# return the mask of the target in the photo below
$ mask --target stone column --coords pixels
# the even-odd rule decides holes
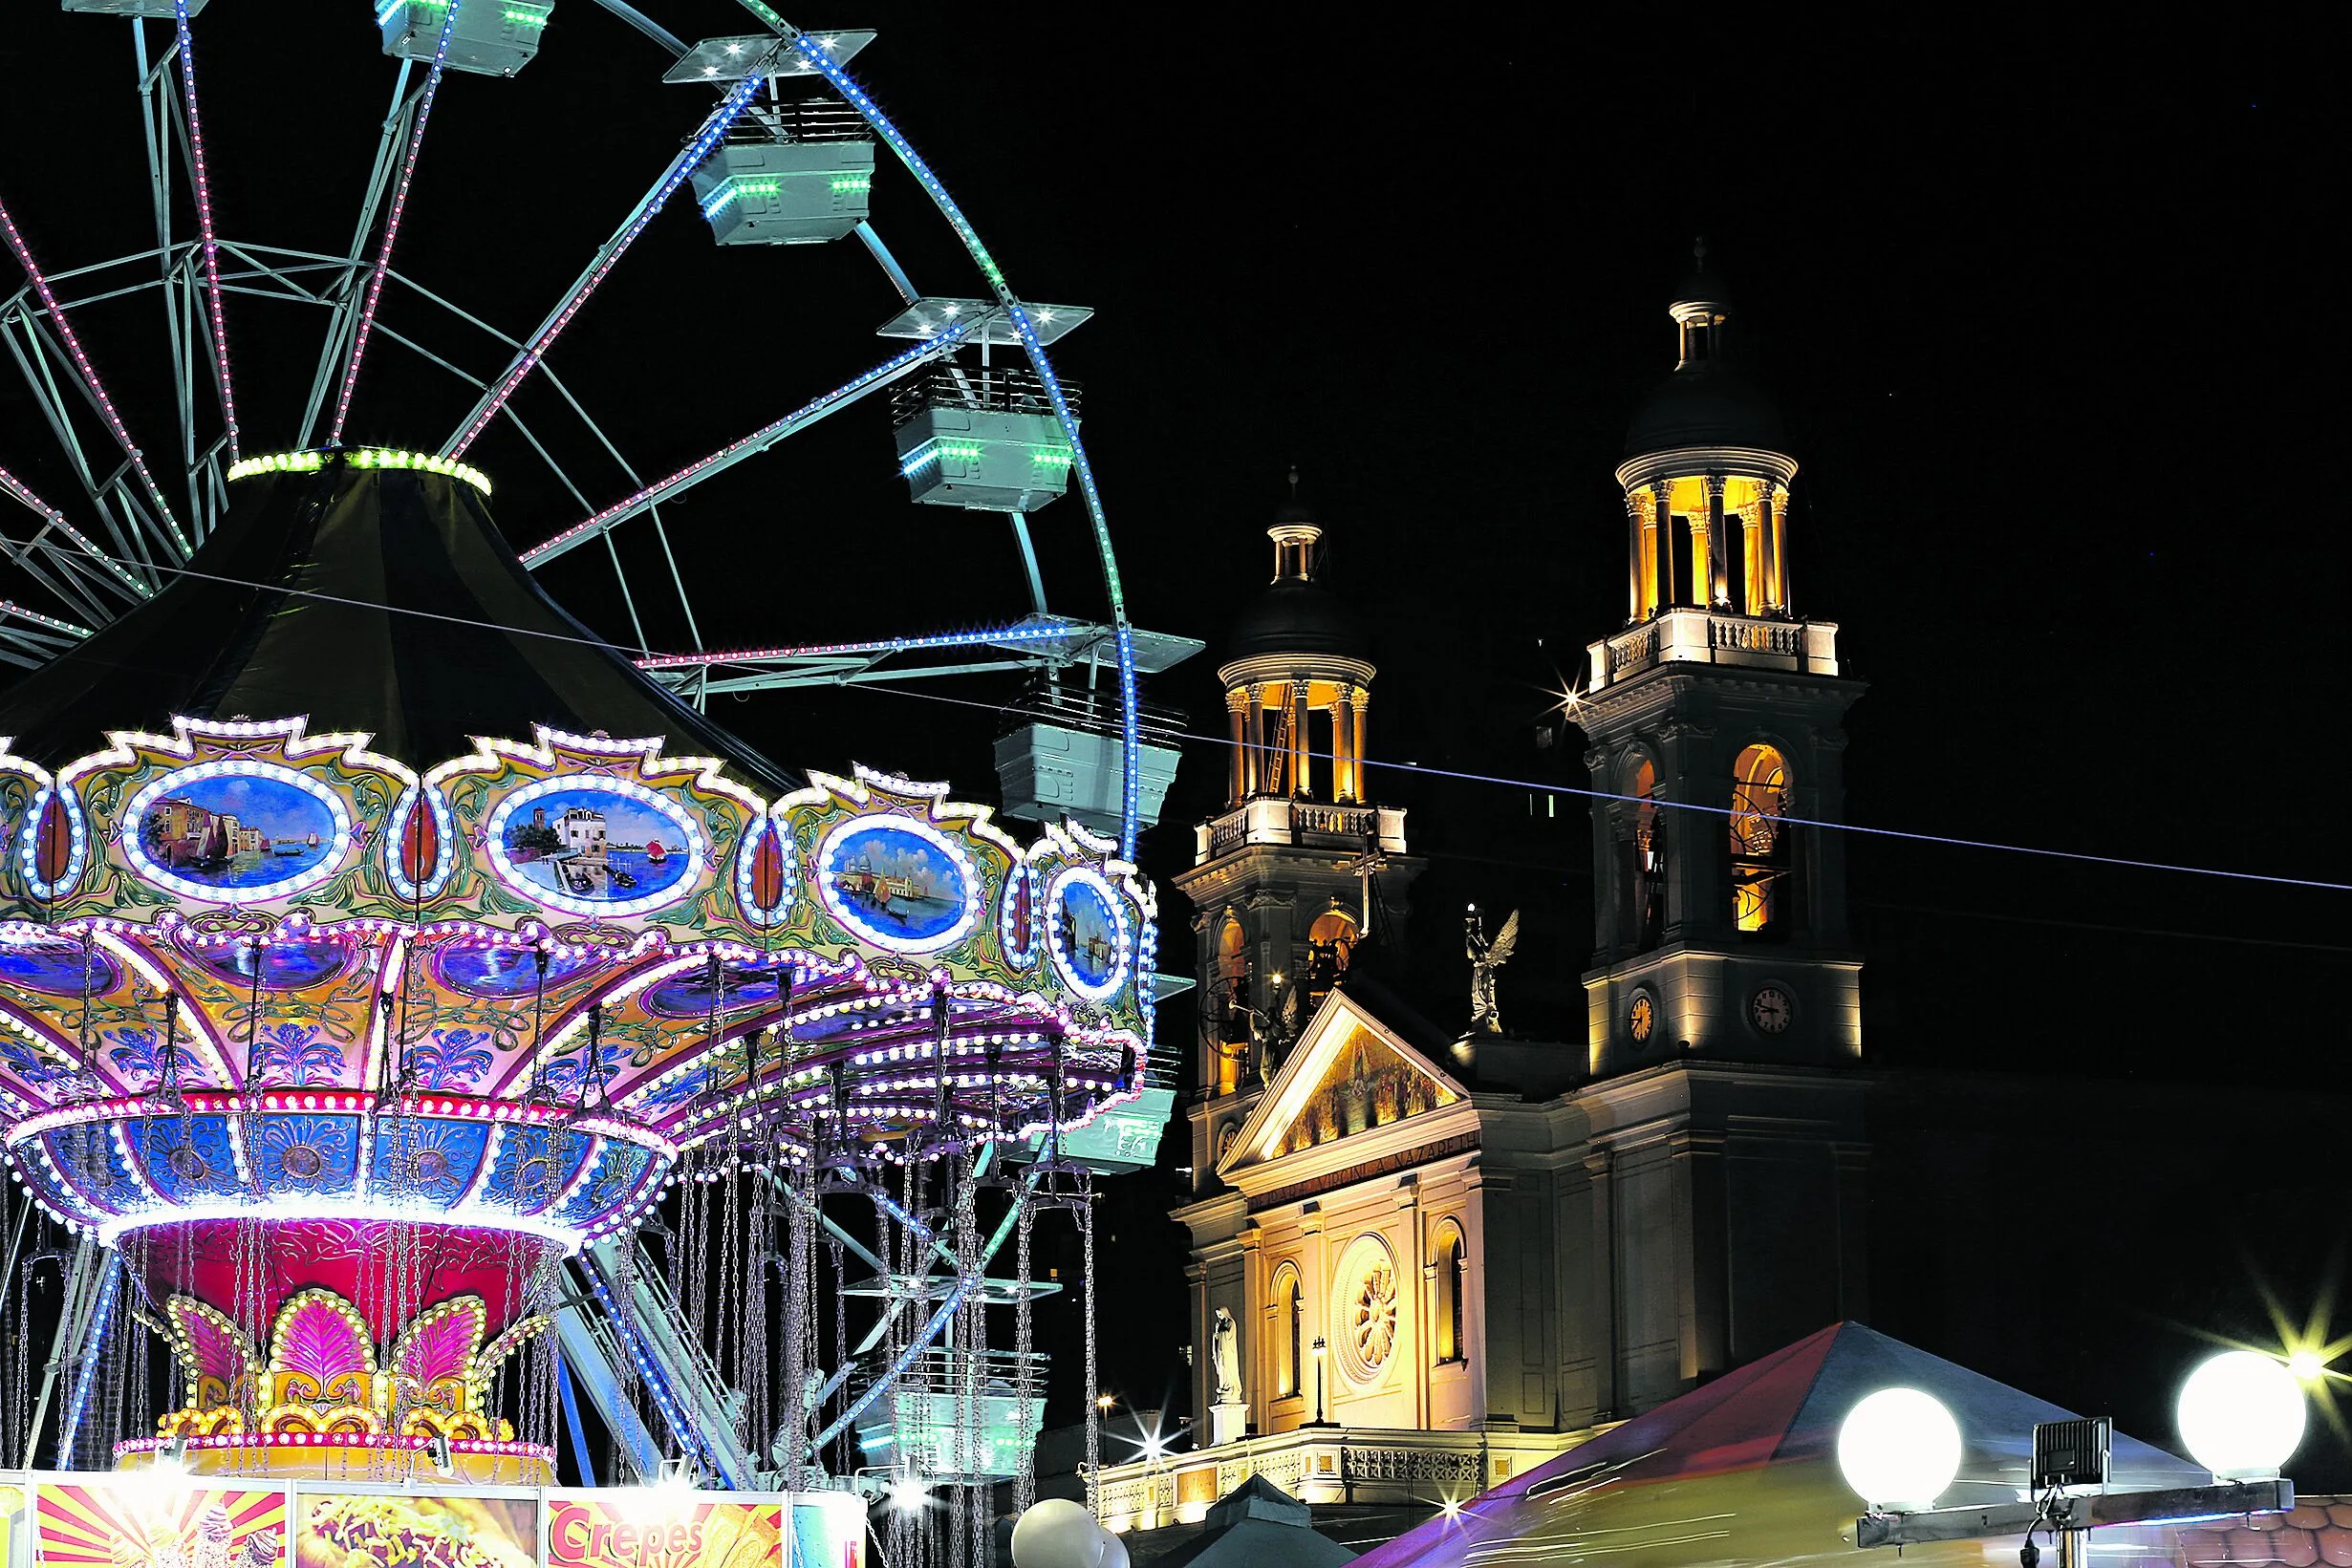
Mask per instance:
[[[1678,1244],[1686,1266],[1680,1271],[1681,1380],[1687,1388],[1707,1381],[1728,1368],[1727,1192],[1724,1135],[1719,1131],[1684,1126],[1668,1136]]]
[[[1355,772],[1355,712],[1348,701],[1348,688],[1342,686],[1335,698],[1331,698],[1331,799],[1365,799]]]
[[[1643,614],[1642,592],[1645,562],[1643,548],[1644,529],[1637,492],[1629,490],[1624,498],[1628,524],[1629,623],[1638,621]]]
[[[1775,608],[1786,612],[1792,599],[1786,574],[1785,535],[1788,496],[1786,489],[1775,484],[1767,493],[1766,547],[1770,562],[1768,569],[1776,593]]]
[[[1613,1181],[1614,1151],[1605,1148],[1588,1149],[1582,1160],[1587,1172],[1592,1212],[1592,1247],[1587,1277],[1588,1319],[1595,1341],[1588,1349],[1594,1364],[1594,1420],[1613,1419],[1619,1414],[1620,1351]]]
[[[1366,735],[1370,697],[1368,688],[1352,685],[1348,689],[1347,699],[1351,712],[1350,735],[1352,743],[1357,793],[1360,801],[1369,802],[1372,797],[1367,783],[1365,763],[1367,755]]]
[[[1708,519],[1707,570],[1709,577],[1708,591],[1703,603],[1711,608],[1727,596],[1729,581],[1725,553],[1727,545],[1724,507],[1726,478],[1720,474],[1709,474],[1705,480]]]
[[[1241,1369],[1245,1386],[1240,1391],[1248,1411],[1247,1421],[1262,1431],[1270,1429],[1271,1409],[1270,1340],[1261,1332],[1261,1314],[1248,1309],[1265,1301],[1268,1285],[1262,1252],[1263,1232],[1259,1225],[1251,1221],[1238,1234],[1242,1249],[1242,1310],[1237,1313],[1237,1364]],[[1225,1434],[1211,1433],[1218,1442],[1225,1441]]]
[[[1430,1373],[1434,1359],[1431,1329],[1433,1303],[1426,1282],[1432,1272],[1417,1177],[1409,1172],[1399,1178],[1395,1198],[1396,1207],[1407,1214],[1404,1231],[1410,1241],[1410,1253],[1399,1260],[1397,1290],[1400,1313],[1410,1304],[1413,1314],[1409,1333],[1399,1332],[1397,1349],[1413,1356],[1413,1426],[1427,1430],[1431,1420]],[[1421,1290],[1413,1291],[1411,1281],[1424,1281]]]
[[[1310,1200],[1302,1206],[1301,1225],[1305,1239],[1300,1269],[1305,1314],[1300,1329],[1300,1389],[1303,1400],[1303,1422],[1318,1420],[1317,1405],[1320,1394],[1322,1419],[1332,1420],[1335,1369],[1332,1351],[1327,1349],[1319,1368],[1312,1347],[1317,1337],[1324,1337],[1328,1347],[1334,1338],[1335,1325],[1329,1306],[1333,1284],[1329,1273],[1331,1265],[1320,1205]]]
[[[1252,681],[1246,688],[1244,718],[1245,797],[1262,793],[1265,784],[1263,749],[1263,684]]]
[[[1312,774],[1309,733],[1308,680],[1303,676],[1293,677],[1289,691],[1293,731],[1291,752],[1293,766],[1291,792],[1294,797],[1304,797],[1312,794]]]
[[[1650,486],[1651,505],[1650,542],[1655,587],[1655,605],[1661,610],[1674,603],[1673,560],[1671,488],[1670,481],[1659,479]]]
[[[1232,803],[1238,806],[1247,798],[1249,787],[1248,748],[1245,731],[1245,692],[1236,689],[1227,693],[1230,739],[1232,752],[1230,771]]]

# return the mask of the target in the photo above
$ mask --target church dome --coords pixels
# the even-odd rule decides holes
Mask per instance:
[[[1706,271],[1704,241],[1694,246],[1694,270],[1681,281],[1669,310],[1677,326],[1680,344],[1677,368],[1639,405],[1629,429],[1625,454],[1629,459],[1687,447],[1741,447],[1783,451],[1786,437],[1776,407],[1726,356],[1725,331],[1731,309],[1721,275]]]
[[[1368,655],[1369,640],[1355,612],[1336,594],[1313,581],[1283,580],[1268,587],[1238,615],[1225,641],[1225,656],[1236,660],[1262,655],[1317,654],[1362,659]]]
[[[1307,508],[1293,502],[1282,506],[1269,532],[1277,544],[1277,578],[1245,606],[1229,630],[1224,649],[1227,659],[1238,660],[1267,655],[1322,655],[1360,659],[1368,656],[1369,639],[1350,605],[1315,579],[1314,550],[1322,532]]]
[[[1687,446],[1737,446],[1778,451],[1784,449],[1785,432],[1773,402],[1736,370],[1720,361],[1708,360],[1680,366],[1643,401],[1629,426],[1624,455],[1630,458]]]

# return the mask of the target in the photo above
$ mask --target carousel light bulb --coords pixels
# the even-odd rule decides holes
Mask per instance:
[[[1837,1459],[1846,1483],[1871,1508],[1898,1512],[1930,1508],[1955,1477],[1962,1458],[1962,1438],[1955,1419],[1938,1400],[1917,1389],[1899,1387],[1875,1391],[1857,1404],[1839,1429]]]
[[[2327,1364],[2325,1358],[2318,1351],[2306,1348],[2292,1352],[2287,1359],[2286,1365],[2290,1373],[2299,1381],[2307,1383],[2319,1381],[2325,1375]]]
[[[2303,1439],[2306,1418],[2304,1395],[2292,1368],[2274,1357],[2239,1349],[2216,1354],[2196,1367],[2183,1385],[2175,1410],[2179,1432],[2190,1454],[2219,1480],[2274,1478]]]

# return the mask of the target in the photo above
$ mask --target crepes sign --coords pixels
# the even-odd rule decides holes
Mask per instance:
[[[766,1568],[783,1563],[784,1505],[779,1502],[745,1503],[673,1500],[655,1489],[640,1493],[597,1495],[554,1493],[550,1497],[548,1568]]]

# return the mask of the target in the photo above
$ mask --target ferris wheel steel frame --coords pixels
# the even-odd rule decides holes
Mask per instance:
[[[397,269],[392,255],[461,1],[453,0],[425,79],[402,58],[349,249],[328,254],[224,238],[217,223],[194,64],[190,0],[172,0],[170,47],[153,54],[144,15],[130,16],[156,245],[122,257],[47,271],[4,204],[0,233],[26,274],[25,286],[0,303],[0,334],[97,522],[96,535],[17,476],[0,468],[0,516],[21,506],[37,521],[29,539],[0,532],[0,555],[91,626],[0,598],[0,661],[32,669],[166,587],[218,525],[248,434],[236,404],[227,300],[266,300],[326,311],[330,316],[296,436],[307,449],[333,403],[330,441],[340,440],[372,338],[378,336],[476,390],[478,400],[440,450],[459,458],[503,415],[586,517],[522,556],[532,569],[598,539],[612,557],[645,671],[699,703],[712,693],[1115,664],[1123,747],[1119,850],[1132,861],[1139,824],[1138,649],[1096,476],[1040,324],[930,164],[821,41],[752,0],[743,0],[776,40],[726,96],[529,338],[508,334]],[[798,409],[649,484],[546,358],[558,336],[736,119],[762,116],[763,67],[788,54],[796,75],[822,76],[917,181],[989,285],[993,307],[928,335]],[[800,647],[707,652],[661,516],[661,505],[960,349],[1000,341],[1021,347],[1068,443],[1104,582],[1108,626],[1051,613],[1024,513],[1007,511],[1030,592],[1033,612],[1022,621],[961,632]],[[82,343],[74,312],[152,291],[162,296],[178,431],[178,494],[168,497]],[[857,1354],[878,1345],[916,1300],[928,1300],[938,1257],[955,1271],[936,1310],[887,1368],[806,1447],[811,1461],[931,1346],[976,1289],[1040,1183],[1035,1164],[1016,1178],[1012,1206],[979,1247],[980,1272],[962,1266],[938,1232],[923,1226],[925,1274],[903,1280],[821,1213],[820,1222],[892,1279],[891,1300]],[[536,372],[636,492],[600,509],[510,399]],[[637,516],[650,516],[695,651],[654,655],[613,531]],[[447,314],[508,351],[504,369],[484,377],[380,317],[393,284],[401,297]],[[101,1310],[94,1300],[53,1355],[51,1373],[74,1367],[67,1442],[88,1404]],[[869,221],[852,229],[906,305],[926,300]],[[689,47],[624,0],[594,3],[680,58]],[[693,1391],[669,1387],[658,1401],[682,1446],[700,1424],[676,1403]],[[993,651],[1003,655],[909,667],[886,662],[909,653]],[[1150,657],[1170,664],[1198,647],[1188,638],[1153,637]],[[120,457],[110,463],[81,429],[95,416]],[[856,1356],[831,1373],[824,1398],[840,1391],[858,1367]],[[183,192],[197,213],[194,234],[182,232],[175,210]],[[718,1372],[688,1355],[682,1371],[708,1383]],[[199,434],[207,395],[220,418],[217,433]]]
[[[213,208],[187,0],[174,0],[167,48],[151,50],[145,18],[130,17],[157,244],[146,251],[54,272],[45,271],[3,204],[0,229],[28,281],[0,306],[0,334],[100,526],[96,536],[13,476],[0,473],[0,495],[38,519],[30,539],[0,532],[0,551],[81,621],[0,598],[0,661],[31,669],[161,589],[210,533],[227,503],[227,474],[250,436],[237,415],[227,300],[258,296],[308,304],[331,312],[295,442],[309,447],[333,405],[332,440],[342,430],[370,339],[378,334],[477,389],[477,401],[439,451],[459,458],[503,415],[586,516],[523,555],[533,569],[596,539],[605,542],[643,668],[698,705],[713,694],[1007,671],[1113,666],[1117,679],[1121,854],[1132,860],[1139,826],[1141,726],[1136,639],[1096,474],[1037,319],[927,160],[817,36],[795,29],[758,0],[742,1],[775,41],[729,90],[537,329],[517,340],[400,273],[390,257],[457,13],[453,5],[421,85],[413,59],[401,59],[349,249],[339,256],[224,239]],[[759,95],[788,55],[793,76],[822,77],[916,180],[990,288],[986,316],[939,332],[776,420],[657,481],[647,483],[546,359],[558,337],[733,123],[764,115]],[[1068,446],[1109,610],[1099,634],[1072,639],[1042,629],[1088,627],[1051,614],[1025,516],[1007,512],[1033,611],[1025,622],[942,636],[872,638],[853,665],[791,650],[709,651],[660,512],[663,504],[977,339],[985,348],[1001,330],[1023,352]],[[71,320],[76,311],[151,289],[163,295],[186,527],[116,406]],[[514,392],[538,372],[634,491],[601,509],[511,404]],[[612,532],[637,516],[649,517],[691,651],[658,655]],[[480,376],[379,319],[391,284],[492,337],[509,355],[495,376]],[[683,41],[625,0],[593,2],[678,59],[692,52]],[[906,304],[924,299],[872,224],[853,230]],[[885,662],[909,648],[1009,651],[1031,651],[909,668]],[[151,276],[65,298],[56,287],[151,265]],[[122,461],[97,463],[76,424],[95,413]],[[198,433],[206,381],[222,427],[207,439]],[[175,208],[183,191],[197,211],[196,233],[180,233]],[[1164,638],[1166,663],[1191,653],[1190,639]]]

